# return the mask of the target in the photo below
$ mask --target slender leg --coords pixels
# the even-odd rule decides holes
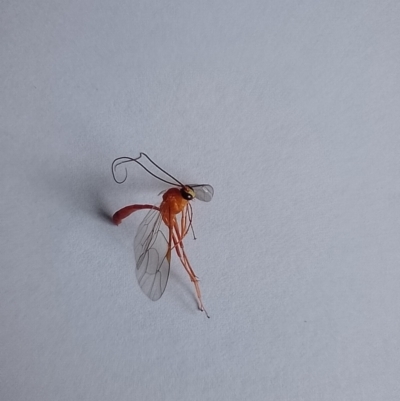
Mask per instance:
[[[196,238],[192,222],[193,222],[193,211],[192,206],[189,202],[187,210],[187,218],[189,222],[188,226],[187,227],[187,232],[188,232],[190,228],[192,231],[194,241]]]
[[[189,276],[195,287],[196,294],[197,296],[198,306],[200,310],[205,312],[206,315],[209,319],[209,316],[203,305],[202,301],[201,294],[198,277],[195,274],[189,262],[183,246],[182,240],[180,237],[179,228],[176,222],[174,229],[173,237],[174,245],[177,254]],[[172,229],[169,230],[172,231]]]
[[[180,228],[176,220],[171,223],[172,228],[170,229],[175,229],[177,234],[177,238],[179,238],[179,242],[181,243],[188,232],[190,228],[190,219],[188,215],[189,210],[187,206],[186,208],[182,213],[181,215]],[[189,225],[188,223],[189,220]]]
[[[114,224],[119,225],[122,221],[123,219],[127,217],[134,212],[138,210],[147,209],[153,209],[160,210],[157,206],[145,204],[142,205],[138,204],[136,205],[130,205],[123,208],[119,210],[113,215],[112,219],[114,223]]]
[[[181,224],[180,231],[182,239],[186,234],[187,230],[186,225],[186,217],[188,209],[188,207],[187,206],[183,212],[182,211],[181,218]]]

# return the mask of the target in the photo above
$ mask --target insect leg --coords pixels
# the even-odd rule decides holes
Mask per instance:
[[[206,315],[209,319],[209,316],[203,305],[202,301],[201,294],[198,277],[195,274],[189,262],[183,246],[182,239],[180,239],[179,230],[177,223],[176,222],[174,229],[173,235],[174,247],[179,258],[182,264],[189,275],[190,279],[193,283],[195,287],[196,294],[197,296],[198,306],[200,310],[205,312]]]

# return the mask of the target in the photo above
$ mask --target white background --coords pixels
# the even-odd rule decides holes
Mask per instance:
[[[397,0],[361,1],[218,1],[2,0],[0,8],[0,84],[1,258],[0,398],[5,401],[110,400],[316,400],[398,400],[400,392],[400,226],[400,4]],[[116,227],[110,223],[110,214],[130,203],[158,203],[158,193],[167,187],[131,164],[127,183],[118,186],[111,178],[111,161],[118,156],[136,156],[143,150],[181,181],[213,184],[216,193],[211,203],[194,202],[196,241],[187,236],[186,248],[202,286],[204,302],[212,319],[197,310],[192,284],[175,257],[166,294],[154,304],[139,289],[134,272],[133,237],[144,212]]]

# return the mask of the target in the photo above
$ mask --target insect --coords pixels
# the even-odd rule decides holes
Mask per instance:
[[[174,187],[160,193],[162,200],[160,205],[140,204],[129,205],[117,211],[113,216],[113,222],[118,225],[131,214],[139,210],[150,209],[139,226],[134,239],[134,249],[136,265],[136,275],[140,288],[151,300],[156,301],[163,295],[168,281],[172,252],[174,250],[194,285],[199,309],[209,316],[203,305],[198,277],[194,273],[185,251],[183,241],[190,229],[195,239],[192,223],[193,219],[192,200],[197,199],[206,202],[211,201],[214,193],[213,186],[206,184],[195,184],[185,185],[159,166],[146,154],[141,152],[138,158],[120,157],[114,160],[112,164],[112,173],[115,181],[121,185],[127,178],[127,171],[125,167],[125,178],[121,181],[117,180],[115,173],[118,166],[125,163],[134,162],[138,164],[151,175],[157,179]],[[158,171],[154,173],[141,162],[142,157],[148,160]],[[161,172],[167,179],[160,177]]]

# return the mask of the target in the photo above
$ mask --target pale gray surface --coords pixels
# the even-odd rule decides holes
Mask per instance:
[[[316,400],[398,400],[400,392],[400,232],[400,110],[400,3],[396,1],[156,1],[2,1],[0,8],[1,52],[0,148],[1,194],[0,397],[2,401],[113,400]],[[135,155],[145,150],[166,169],[185,182],[210,182],[216,190],[211,204],[194,203],[197,242],[188,238],[185,245],[201,283],[210,320],[196,310],[192,286],[175,258],[167,291],[158,303],[149,302],[137,286],[133,264],[133,235],[143,213],[117,228],[110,224],[107,216],[126,204],[156,202],[163,185],[131,165],[127,184],[118,187],[111,179],[110,163],[116,156]]]

